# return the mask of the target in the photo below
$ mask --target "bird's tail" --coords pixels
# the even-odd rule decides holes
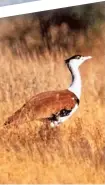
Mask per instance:
[[[13,115],[8,118],[4,124],[4,125],[15,124],[15,125],[28,121],[28,117],[25,113],[23,109],[20,109],[16,111]]]

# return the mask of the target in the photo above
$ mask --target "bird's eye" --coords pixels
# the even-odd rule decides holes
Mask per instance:
[[[82,57],[79,55],[75,58],[80,59]]]

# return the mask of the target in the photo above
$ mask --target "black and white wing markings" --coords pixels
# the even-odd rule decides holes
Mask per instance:
[[[63,109],[59,112],[54,114],[52,114],[52,116],[48,118],[50,121],[58,121],[59,117],[65,117],[69,115],[72,110],[73,109],[67,110],[68,109]]]
[[[59,114],[60,117],[64,117],[69,115],[72,110],[71,108],[71,110],[63,109],[62,109]]]

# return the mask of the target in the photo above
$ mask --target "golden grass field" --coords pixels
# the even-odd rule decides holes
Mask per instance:
[[[56,24],[52,21],[49,23],[47,19],[47,12],[45,15],[44,25],[46,26],[38,24],[44,19],[41,18],[39,13],[38,17],[42,20],[39,21],[37,17],[32,17],[32,15],[1,19],[0,22],[0,183],[94,183],[105,183],[105,109],[105,42],[105,24],[101,21],[88,26],[86,29],[79,23],[75,29],[72,22],[71,29],[69,24],[64,20],[64,16]],[[73,115],[71,119],[66,122],[59,127],[52,129],[48,127],[46,123],[35,121],[28,123],[22,123],[17,126],[11,125],[5,128],[3,124],[9,116],[10,116],[35,94],[50,90],[58,90],[67,88],[72,80],[70,74],[64,63],[64,60],[74,54],[92,55],[93,59],[82,65],[80,69],[82,80],[82,93],[80,106],[77,112]],[[58,14],[54,17],[59,20]],[[94,10],[98,11],[99,5]],[[99,7],[103,8],[103,5]],[[50,16],[48,18],[52,20]]]

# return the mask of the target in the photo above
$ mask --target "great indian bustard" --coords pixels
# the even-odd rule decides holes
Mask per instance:
[[[70,117],[72,116],[72,115],[77,109],[79,105],[81,93],[81,77],[79,71],[79,66],[84,62],[87,60],[92,58],[91,56],[87,56],[75,55],[65,61],[71,73],[72,77],[72,82],[69,88],[64,90],[56,91],[43,92],[34,96],[27,102],[18,110],[10,117],[8,119],[4,124],[7,125],[13,123],[17,124],[23,122],[31,121],[35,120],[39,120],[44,119],[49,121],[52,128],[59,125],[65,121]]]

